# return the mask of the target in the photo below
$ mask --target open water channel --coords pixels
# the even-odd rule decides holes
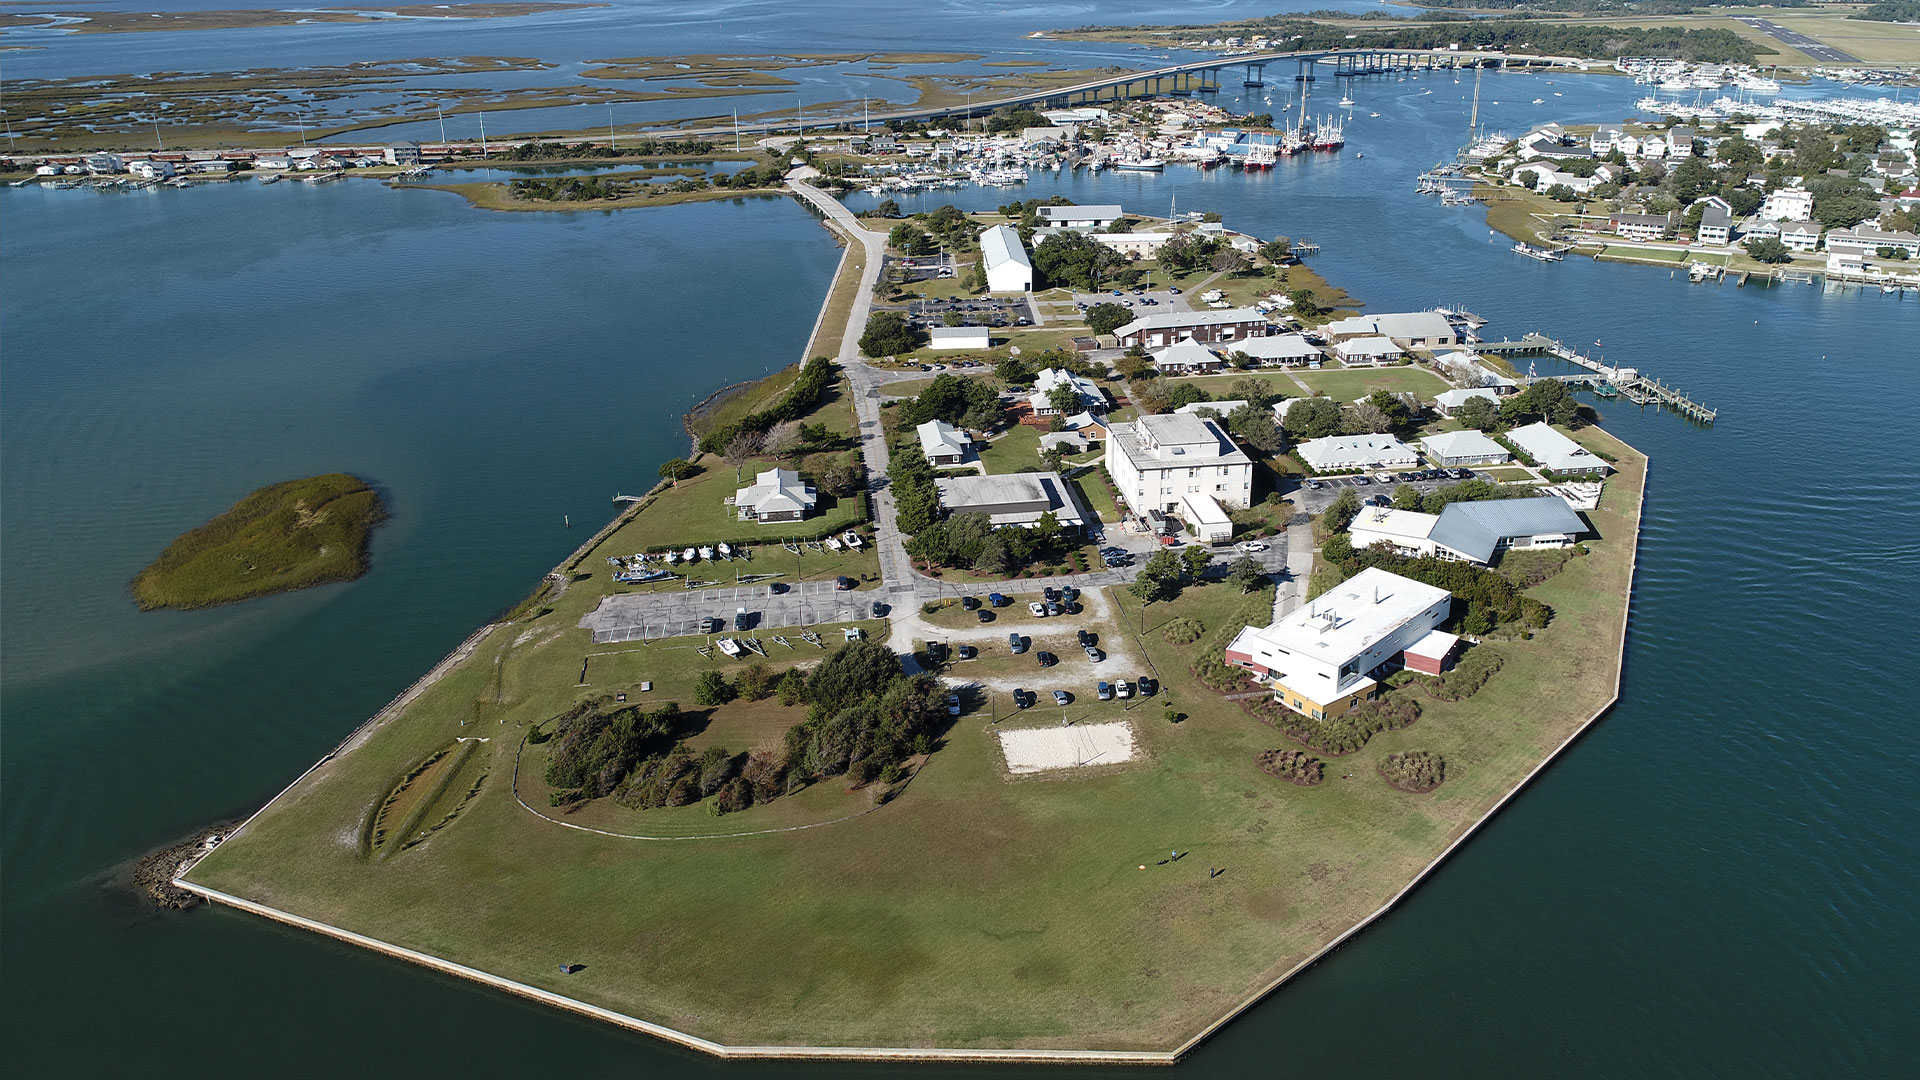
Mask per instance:
[[[839,253],[806,209],[782,199],[584,215],[486,213],[447,193],[393,191],[361,181],[125,193],[1,191],[0,540],[4,984],[0,998],[15,1075],[530,1075],[1060,1075],[1057,1070],[728,1066],[226,910],[156,914],[113,883],[132,858],[201,824],[250,812],[486,619],[507,607],[684,444],[677,415],[711,389],[798,359]],[[1312,237],[1325,247],[1314,266],[1380,311],[1460,303],[1494,320],[1489,333],[1549,332],[1657,373],[1722,411],[1711,430],[1627,405],[1604,405],[1606,425],[1653,457],[1622,703],[1397,911],[1223,1032],[1179,1069],[1186,1075],[1888,1076],[1908,1073],[1920,942],[1915,707],[1898,682],[1920,658],[1920,503],[1902,461],[1918,435],[1920,300],[1801,287],[1690,286],[1658,269],[1570,261],[1546,267],[1511,254],[1472,210],[1444,209],[1411,191],[1413,177],[1461,142],[1465,107],[1450,75],[1360,82],[1345,153],[1292,160],[1265,177],[1174,169],[1159,177],[1037,178],[1025,188],[928,195],[976,207],[1054,192],[1151,211],[1215,209],[1245,232]],[[125,582],[169,540],[258,485],[338,468],[369,476],[394,509],[363,580],[201,613],[136,613]],[[1637,89],[1616,79],[1490,76],[1493,124],[1619,119]]]

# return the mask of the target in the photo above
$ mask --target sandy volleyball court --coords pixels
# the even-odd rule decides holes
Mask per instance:
[[[1003,730],[998,733],[1009,770],[1015,774],[1028,774],[1055,769],[1120,763],[1133,760],[1137,755],[1134,733],[1128,721],[1013,730]]]

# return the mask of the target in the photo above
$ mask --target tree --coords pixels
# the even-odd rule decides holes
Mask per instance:
[[[764,433],[750,430],[737,432],[727,443],[722,452],[725,460],[737,468],[747,461],[759,456],[763,449],[765,440]]]
[[[1498,404],[1492,399],[1484,397],[1474,397],[1467,400],[1454,410],[1453,417],[1466,426],[1484,432],[1494,430],[1500,423],[1500,410]]]
[[[1315,397],[1296,400],[1289,408],[1283,425],[1286,433],[1297,439],[1309,439],[1326,437],[1340,433],[1344,420],[1340,405],[1328,398]]]
[[[1311,290],[1306,288],[1295,288],[1288,293],[1292,310],[1295,314],[1305,317],[1310,317],[1322,314],[1324,310]]]
[[[1231,247],[1221,247],[1212,254],[1210,261],[1211,270],[1233,274],[1243,274],[1252,268],[1251,262],[1243,252]]]
[[[659,476],[676,484],[680,480],[689,478],[699,473],[699,468],[691,462],[683,458],[673,458],[662,464],[659,468]]]
[[[1419,490],[1410,484],[1401,484],[1395,490],[1393,496],[1393,505],[1396,510],[1419,511],[1422,506],[1422,496]]]
[[[1203,574],[1206,567],[1212,559],[1212,553],[1205,548],[1197,545],[1189,545],[1181,553],[1182,570],[1189,579],[1198,580]]]
[[[871,216],[890,219],[902,217],[902,210],[897,201],[889,198],[881,202],[870,211]]]
[[[1011,547],[1005,535],[996,531],[985,538],[979,546],[979,552],[972,562],[972,568],[977,571],[996,575],[1010,573],[1016,565]]]
[[[723,704],[733,699],[735,695],[735,689],[721,672],[711,669],[702,673],[696,679],[693,689],[694,700],[700,705],[715,706]]]
[[[1149,379],[1140,379],[1129,382],[1129,397],[1136,410],[1142,415],[1163,413],[1167,412],[1173,407],[1171,403],[1171,388],[1163,377],[1154,377]]]
[[[1243,554],[1229,565],[1226,580],[1229,584],[1237,586],[1242,593],[1249,593],[1260,587],[1266,577],[1265,571],[1261,564],[1251,556]]]
[[[1284,444],[1284,437],[1270,409],[1249,403],[1233,411],[1227,418],[1227,427],[1235,440],[1267,453],[1277,453]]]
[[[1036,287],[1069,287],[1090,290],[1099,288],[1101,281],[1125,260],[1118,252],[1076,231],[1060,230],[1051,233],[1033,248],[1031,259],[1037,280]]]
[[[1111,303],[1100,303],[1089,308],[1085,316],[1088,327],[1097,335],[1110,334],[1119,327],[1133,320],[1134,313],[1122,305]]]
[[[833,653],[817,667],[807,681],[807,699],[814,707],[829,715],[865,700],[901,674],[900,660],[883,644],[862,639],[847,643]]]
[[[1081,401],[1079,391],[1071,383],[1062,383],[1054,386],[1048,393],[1047,401],[1051,408],[1063,414],[1069,414],[1077,411]]]
[[[1151,373],[1154,369],[1152,363],[1147,357],[1129,352],[1114,360],[1113,369],[1115,374],[1129,381],[1139,379]]]
[[[1390,416],[1374,402],[1370,400],[1362,400],[1346,411],[1344,426],[1349,434],[1379,434],[1391,431],[1394,425]],[[1289,419],[1292,412],[1290,408]]]
[[[1269,241],[1260,248],[1260,257],[1277,266],[1293,261],[1291,238],[1280,236]]]
[[[913,327],[899,311],[878,311],[871,315],[859,342],[860,351],[869,358],[910,353],[924,344],[925,339],[922,333]]]
[[[1744,246],[1749,256],[1763,263],[1789,263],[1793,257],[1791,249],[1778,239],[1769,236],[1747,240]]]
[[[1134,582],[1129,586],[1129,590],[1144,603],[1174,599],[1180,592],[1181,565],[1179,557],[1170,549],[1162,548],[1149,559]]]

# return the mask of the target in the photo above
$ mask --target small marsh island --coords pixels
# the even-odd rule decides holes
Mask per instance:
[[[333,473],[270,485],[253,492],[214,519],[176,539],[131,581],[134,598],[142,610],[204,608],[317,585],[354,580],[367,572],[367,546],[373,528],[386,516],[382,500],[362,479],[345,473]]]

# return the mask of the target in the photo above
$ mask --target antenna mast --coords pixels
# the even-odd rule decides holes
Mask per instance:
[[[1484,66],[1476,61],[1476,76],[1470,121],[1469,146],[1478,138],[1477,120],[1480,101],[1481,78],[1484,71]]]

